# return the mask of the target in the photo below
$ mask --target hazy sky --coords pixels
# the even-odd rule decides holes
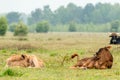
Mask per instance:
[[[48,5],[50,5],[50,7],[53,11],[54,10],[63,5],[65,6],[69,3],[71,2],[77,5],[78,6],[84,6],[88,3],[92,3],[95,4],[99,2],[103,3],[107,3],[105,2],[113,4],[116,3],[120,3],[120,0],[0,0],[0,13],[6,13],[11,11],[15,11],[24,12],[28,14],[29,13],[36,8],[41,8],[42,10],[43,6]]]

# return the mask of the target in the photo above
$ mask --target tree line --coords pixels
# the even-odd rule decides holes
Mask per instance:
[[[117,3],[113,5],[109,3],[98,3],[95,5],[89,3],[84,7],[74,5],[76,4],[70,3],[66,6],[67,7],[61,6],[57,9],[54,11],[51,10],[49,5],[44,6],[43,10],[39,8],[36,9],[30,12],[32,13],[28,14],[16,12],[10,12],[5,15],[6,19],[7,17],[8,25],[11,26],[22,21],[25,25],[26,24],[30,32],[39,32],[37,27],[39,24],[41,25],[45,24],[50,27],[47,27],[44,29],[41,28],[40,30],[42,30],[46,32],[49,30],[52,31],[92,31],[93,29],[90,28],[94,28],[94,32],[95,31],[98,32],[99,30],[104,32],[111,31],[115,28],[113,26],[111,30],[111,23],[119,22],[120,20],[120,14],[119,16],[120,10],[120,4]],[[41,22],[42,22],[44,23],[40,23]],[[115,29],[117,29],[116,27]],[[10,28],[9,30],[11,30]],[[37,28],[38,30],[36,30]],[[101,26],[103,27],[100,27]]]
[[[49,6],[49,5],[44,6],[43,10],[39,8],[35,9],[36,10],[31,11],[30,15],[27,15],[23,13],[15,12],[9,12],[6,16],[8,20],[8,22],[9,24],[14,22],[18,22],[19,20],[23,20],[26,24],[30,25],[38,23],[39,21],[46,20],[51,24],[55,25],[56,24],[67,24],[72,21],[76,22],[77,23],[88,23],[101,24],[113,21],[114,20],[120,20],[120,14],[119,16],[120,10],[120,4],[115,3],[117,4],[112,5],[109,3],[98,3],[95,5],[94,5],[90,3],[89,3],[84,7],[76,6],[75,4],[71,3],[69,3],[66,7],[62,6],[57,9],[54,11],[51,10]]]

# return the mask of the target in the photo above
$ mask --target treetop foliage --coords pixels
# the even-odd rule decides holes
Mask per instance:
[[[94,5],[90,3],[89,3],[84,7],[74,5],[76,4],[70,3],[66,6],[67,7],[61,6],[57,9],[54,11],[51,10],[49,6],[49,5],[44,6],[43,10],[39,8],[36,9],[30,12],[32,13],[26,17],[27,23],[28,24],[30,25],[35,24],[41,21],[45,20],[51,22],[49,23],[54,25],[59,24],[67,24],[72,21],[79,23],[86,24],[90,23],[97,24],[102,24],[114,21],[115,20],[120,20],[120,14],[119,16],[120,10],[120,4],[117,4],[117,3],[113,5],[109,3],[98,3],[95,5]],[[11,12],[7,14],[7,18],[9,23],[16,22],[20,20],[20,15],[23,15],[17,12]]]
[[[6,15],[6,16],[9,24],[13,23],[17,23],[19,21],[21,14],[17,12],[11,12]]]
[[[7,24],[7,19],[4,17],[0,17],[0,35],[3,36],[4,36],[7,30],[8,22]]]
[[[35,32],[36,30],[36,24],[42,21],[48,21],[53,27],[50,26],[50,30],[53,31],[69,31],[69,23],[73,21],[74,22],[77,24],[76,29],[76,31],[88,31],[86,32],[92,31],[103,32],[112,31],[112,29],[114,29],[113,32],[115,29],[114,27],[110,27],[112,26],[111,22],[113,22],[117,20],[120,21],[120,4],[117,3],[113,5],[114,4],[106,3],[98,3],[94,5],[90,3],[89,3],[84,7],[78,6],[72,3],[70,3],[66,6],[61,6],[54,11],[52,11],[49,5],[44,6],[43,9],[37,8],[34,10],[28,15],[24,13],[14,12],[9,12],[6,16],[7,19],[10,26],[13,23],[18,23],[21,19],[26,25],[30,26],[28,27],[30,32]],[[120,28],[118,28],[118,31],[120,31]],[[104,26],[101,26],[102,25]]]

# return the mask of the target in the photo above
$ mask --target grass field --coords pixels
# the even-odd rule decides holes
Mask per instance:
[[[80,56],[80,58],[88,57],[89,56],[93,56],[94,53],[98,51],[99,48],[109,45],[109,39],[110,41],[109,34],[107,33],[64,33],[66,32],[59,33],[55,32],[53,33],[48,33],[34,34],[30,34],[26,37],[23,38],[17,37],[12,36],[12,34],[7,34],[6,36],[2,37],[0,37],[0,80],[120,80],[120,45],[110,45],[112,46],[111,50],[110,50],[114,58],[114,61],[112,69],[100,70],[95,69],[85,70],[77,69],[75,70],[71,69],[68,68],[76,63],[76,59],[72,60],[74,61],[69,60],[70,56],[74,53],[78,53]],[[14,54],[33,54],[37,56],[42,59],[45,63],[45,67],[41,69],[29,68],[20,68],[16,67],[12,68],[5,68],[5,63],[6,59],[12,55]],[[64,59],[64,63],[63,61]]]

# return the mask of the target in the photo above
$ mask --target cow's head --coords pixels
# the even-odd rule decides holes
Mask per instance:
[[[118,35],[119,34],[114,32],[112,33],[111,33],[109,37],[117,37]]]
[[[106,46],[108,47],[101,48],[97,51],[99,52],[96,52],[95,57],[98,59],[105,57],[107,57],[108,54],[110,54],[109,49],[112,47],[110,46]]]

